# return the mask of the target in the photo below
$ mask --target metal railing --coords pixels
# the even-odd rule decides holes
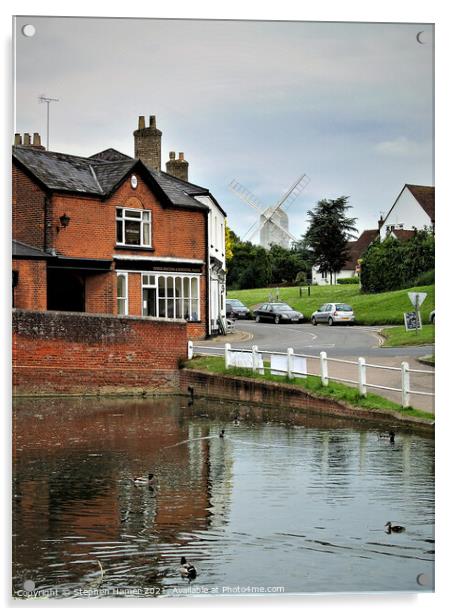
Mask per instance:
[[[260,350],[255,344],[251,349],[233,348],[228,342],[222,347],[204,347],[194,345],[192,341],[188,341],[188,358],[192,359],[194,355],[218,356],[220,351],[223,353],[226,369],[238,367],[265,374],[266,370],[274,374],[280,374],[291,379],[312,376],[320,377],[323,386],[328,386],[330,380],[358,386],[359,394],[366,398],[368,388],[372,388],[401,393],[401,405],[405,408],[410,407],[410,395],[416,395],[434,397],[434,393],[429,391],[412,390],[410,386],[410,374],[422,374],[433,375],[433,371],[410,368],[408,362],[403,361],[399,367],[367,363],[363,357],[359,357],[357,361],[328,357],[325,351],[320,352],[319,355],[296,354],[292,348],[288,348],[286,352],[278,351]],[[387,385],[367,382],[367,368],[399,372],[401,387],[394,387]],[[357,380],[337,376],[329,377],[329,362],[356,366],[357,372]],[[295,366],[295,358],[316,360],[320,369],[311,373],[305,366],[302,371]],[[284,368],[273,365],[273,358],[286,357],[286,364]],[[270,356],[271,361],[264,362],[263,356]],[[238,358],[241,360],[238,365]]]

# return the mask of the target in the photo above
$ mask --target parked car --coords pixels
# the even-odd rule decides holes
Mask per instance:
[[[319,323],[326,323],[331,326],[341,323],[348,324],[353,324],[355,320],[355,316],[352,307],[347,304],[341,303],[327,303],[323,305],[311,315],[311,321],[313,325],[317,325]]]
[[[303,320],[304,316],[302,313],[291,308],[288,304],[279,302],[280,303],[266,303],[254,311],[256,323],[257,322],[268,320],[277,324],[281,322],[299,322]]]
[[[226,299],[226,314],[227,318],[245,318],[243,319],[249,318],[250,314],[250,310],[238,299]]]
[[[435,324],[435,310],[434,310],[430,312],[429,318],[429,322],[433,324]]]

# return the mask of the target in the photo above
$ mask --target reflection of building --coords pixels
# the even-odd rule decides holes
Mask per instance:
[[[55,562],[62,563],[63,570],[68,559],[88,562],[84,565],[71,567],[71,576],[80,569],[84,572],[89,571],[97,550],[111,543],[112,561],[102,560],[112,570],[120,562],[116,550],[123,550],[125,543],[132,545],[126,556],[130,559],[157,544],[156,556],[170,550],[164,544],[183,545],[187,535],[206,530],[213,524],[222,525],[230,502],[232,466],[231,448],[216,435],[212,438],[207,424],[186,419],[174,401],[75,400],[59,400],[24,400],[16,403],[14,449],[15,501],[14,505],[15,559],[19,569],[27,566],[37,571]],[[145,487],[136,487],[129,478],[150,471],[156,471],[159,486],[156,494]],[[47,560],[41,546],[52,549],[53,559]]]

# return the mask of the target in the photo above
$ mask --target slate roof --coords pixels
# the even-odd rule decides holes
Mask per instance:
[[[24,243],[13,239],[12,242],[12,256],[18,258],[47,259],[52,256],[40,249]]]
[[[435,219],[435,187],[406,184],[407,187],[433,222]]]
[[[379,229],[374,229],[372,230],[364,230],[357,240],[348,243],[349,253],[349,258],[343,267],[343,269],[348,270],[354,270],[357,264],[357,260],[361,258],[365,251],[368,247],[379,235]]]
[[[13,159],[23,166],[50,191],[86,194],[105,198],[109,196],[123,179],[134,169],[142,171],[152,190],[156,192],[158,197],[162,198],[163,205],[205,210],[209,208],[192,197],[196,195],[209,195],[208,189],[178,179],[164,172],[153,170],[146,166],[138,159],[134,159],[113,149],[109,149],[87,158],[73,155],[34,149],[22,146],[13,146]]]

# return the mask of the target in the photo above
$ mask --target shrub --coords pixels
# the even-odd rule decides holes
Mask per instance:
[[[357,277],[350,277],[346,278],[337,278],[336,282],[338,283],[336,284],[359,284],[359,278]]]
[[[434,269],[421,273],[415,280],[414,280],[412,285],[410,286],[424,286],[428,285],[435,284],[435,271]]]

